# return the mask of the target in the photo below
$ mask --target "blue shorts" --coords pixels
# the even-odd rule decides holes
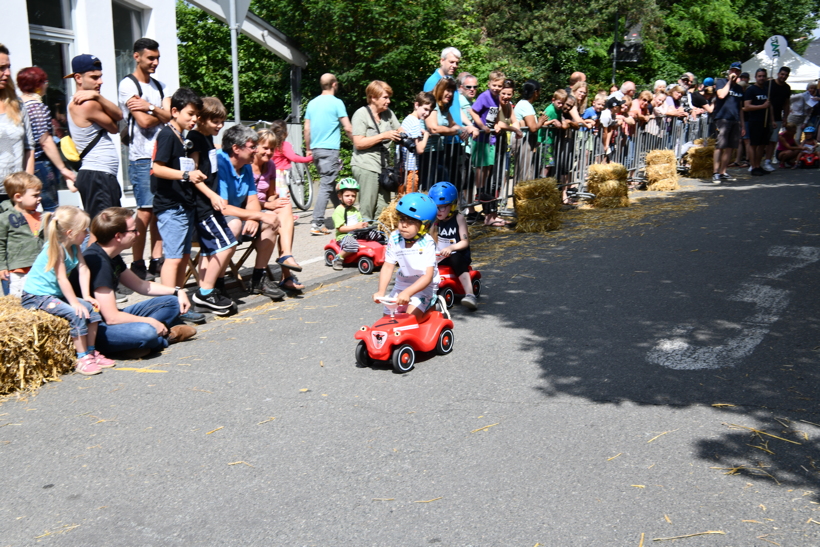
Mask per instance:
[[[184,209],[181,205],[177,207],[163,211],[157,214],[157,221],[159,230],[163,241],[162,245],[164,254],[166,259],[181,259],[186,255],[190,255],[193,233],[195,225],[194,218],[194,211]]]
[[[237,245],[237,242],[232,232],[228,227],[227,222],[221,213],[217,213],[197,223],[196,227],[201,250],[200,254],[204,256],[209,256],[214,255]]]
[[[129,161],[129,176],[137,206],[139,209],[151,209],[153,206],[153,194],[150,187],[150,171],[152,167],[152,161],[150,158]]]

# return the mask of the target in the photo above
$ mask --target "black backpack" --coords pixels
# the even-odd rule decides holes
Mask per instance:
[[[120,138],[122,144],[128,146],[132,142],[133,136],[133,129],[135,122],[133,116],[129,113],[128,117],[120,122]],[[142,98],[142,89],[140,83],[133,74],[129,74],[125,77],[129,79],[136,85],[138,97]],[[159,91],[161,98],[161,102],[164,98],[164,93],[162,87],[158,81],[151,77],[150,79],[155,85]]]

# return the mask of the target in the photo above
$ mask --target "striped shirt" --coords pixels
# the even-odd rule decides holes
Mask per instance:
[[[32,99],[24,102],[31,124],[33,137],[35,145],[35,160],[42,160],[46,159],[46,155],[40,143],[41,136],[47,133],[51,135],[52,128],[51,121],[51,113],[47,105],[38,100]]]

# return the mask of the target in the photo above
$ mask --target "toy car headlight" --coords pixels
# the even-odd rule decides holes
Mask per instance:
[[[394,331],[394,335],[396,336],[400,336],[401,333],[398,331]]]
[[[367,331],[367,326],[363,326],[359,329],[362,331]]]

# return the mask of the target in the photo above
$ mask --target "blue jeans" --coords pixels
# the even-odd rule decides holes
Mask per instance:
[[[152,167],[152,161],[149,157],[144,159],[132,160],[129,163],[129,176],[137,207],[143,209],[150,209],[153,205],[153,196],[150,185],[150,171]]]
[[[320,182],[314,205],[312,220],[312,224],[319,225],[323,225],[325,218],[325,211],[329,200],[337,207],[340,203],[335,190],[336,180],[341,167],[339,161],[339,149],[312,149],[314,163],[320,176]]]
[[[99,324],[96,342],[96,348],[103,353],[125,351],[138,348],[148,348],[154,350],[160,350],[168,347],[168,341],[166,337],[158,335],[156,330],[151,324],[140,322],[131,322],[115,325]],[[150,317],[170,327],[178,318],[180,311],[178,297],[171,295],[150,298],[127,307],[122,311],[140,317]]]
[[[78,299],[79,303],[85,307],[89,313],[88,319],[80,317],[75,311],[74,308],[63,299],[56,296],[48,295],[35,295],[29,294],[24,291],[21,298],[22,307],[29,309],[38,309],[67,320],[70,326],[70,337],[75,338],[88,335],[88,323],[101,323],[101,317],[99,312],[93,310],[92,304],[82,299]]]
[[[59,170],[48,160],[35,161],[35,174],[42,183],[41,202],[44,212],[54,212],[59,205],[58,196],[58,186],[60,178]]]

